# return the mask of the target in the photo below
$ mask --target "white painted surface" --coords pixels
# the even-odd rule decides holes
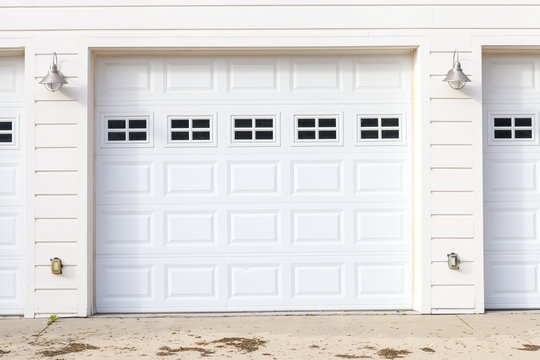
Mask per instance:
[[[96,114],[96,296],[98,312],[193,311],[328,309],[408,309],[412,307],[411,150],[410,144],[411,58],[408,53],[382,56],[365,56],[151,57],[99,57],[97,61]],[[127,115],[132,111],[153,118],[153,147],[130,144],[103,145],[105,114]],[[399,144],[360,146],[354,131],[359,115],[400,114],[403,141]],[[212,117],[215,137],[210,146],[193,143],[178,147],[168,144],[168,117]],[[304,117],[337,115],[339,142],[295,143],[295,118],[298,114]],[[258,115],[275,118],[275,141],[256,143],[243,142],[239,147],[233,140],[232,117]],[[384,74],[374,91],[371,77],[376,69]]]
[[[22,314],[24,309],[24,224],[24,144],[24,136],[25,122],[23,105],[24,79],[24,58],[19,56],[0,56],[0,120],[0,315],[11,314]],[[13,139],[8,143],[8,137]]]
[[[490,55],[484,59],[484,93],[485,139],[484,143],[485,159],[484,165],[485,177],[484,183],[485,203],[485,250],[486,308],[503,309],[511,309],[540,308],[540,236],[538,230],[540,207],[540,196],[538,184],[538,169],[540,162],[540,149],[538,145],[538,116],[540,109],[538,81],[540,60],[539,55]],[[523,113],[533,119],[532,139],[523,141],[519,139],[509,140],[493,139],[493,116],[504,113],[513,116]],[[503,74],[499,81],[494,81],[499,74]]]

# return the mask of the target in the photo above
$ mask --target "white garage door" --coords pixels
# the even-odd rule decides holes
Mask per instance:
[[[96,274],[97,312],[212,311],[323,309],[411,309],[411,148],[410,144],[411,64],[410,54],[378,56],[297,56],[99,57],[97,61],[96,112],[96,221],[97,227]]]
[[[23,139],[21,135],[23,130],[23,122],[22,118],[24,78],[23,69],[24,61],[23,57],[0,57],[0,182],[0,315],[11,314],[23,314],[24,259],[23,230],[24,201],[23,196],[24,187],[23,148]]]
[[[539,118],[540,104],[540,55],[488,55],[484,61],[484,150],[485,246],[486,308],[491,309],[513,308],[540,308],[540,236],[538,229],[540,222],[540,186],[539,182],[540,168]]]

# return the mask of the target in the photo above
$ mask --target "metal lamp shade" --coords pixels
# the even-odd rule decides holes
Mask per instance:
[[[442,81],[448,82],[449,86],[457,90],[462,89],[466,83],[471,81],[463,72],[460,62],[455,62],[453,68],[449,70],[446,76]]]
[[[69,83],[65,79],[63,75],[58,69],[56,62],[56,53],[53,53],[53,64],[51,64],[48,74],[39,82],[44,85],[48,91],[54,92],[59,90],[63,85]]]

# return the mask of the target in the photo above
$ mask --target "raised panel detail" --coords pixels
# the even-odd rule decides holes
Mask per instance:
[[[278,192],[279,166],[277,162],[275,163],[232,163],[229,165],[230,185],[230,192],[233,194],[240,194],[244,193],[251,194],[274,194]]]
[[[338,91],[341,87],[341,68],[338,60],[310,60],[304,59],[306,60],[293,60],[292,67],[292,88],[293,92],[301,91]]]
[[[277,72],[278,67],[276,62],[271,60],[261,61],[256,61],[251,59],[248,61],[231,61],[229,65],[229,91],[233,92],[242,91],[256,92],[259,91],[278,91],[277,84],[278,81]]]
[[[378,59],[379,61],[372,63],[365,61],[361,61],[355,62],[355,90],[360,91],[387,90],[392,90],[401,89],[402,85],[402,73],[401,68],[398,63],[380,61],[382,59]]]
[[[510,261],[506,262],[496,262],[490,263],[487,269],[490,273],[487,279],[486,288],[490,294],[508,294],[512,295],[527,294],[536,294],[539,292],[538,285],[538,263],[519,261]]]
[[[399,294],[403,294],[405,290],[405,277],[406,279],[405,268],[403,265],[391,264],[359,264],[357,267],[357,296],[368,295],[378,295]]]
[[[18,296],[17,291],[19,278],[18,277],[18,268],[4,268],[0,267],[0,305],[2,300],[16,299]],[[1,314],[1,308],[0,311]]]
[[[109,62],[104,64],[102,71],[103,71],[103,76],[101,76],[101,83],[106,92],[110,91],[114,92],[125,91],[133,92],[148,91],[150,90],[151,82],[150,62],[132,63]]]
[[[489,240],[485,247],[490,249],[490,245],[496,245],[497,242],[507,242],[506,246],[510,251],[516,246],[515,242],[530,241],[538,241],[537,236],[537,223],[538,219],[536,211],[530,210],[504,210],[486,209],[486,222],[490,225],[486,227],[486,235]]]
[[[11,93],[17,93],[17,76],[19,72],[16,64],[11,63],[11,61],[0,61],[0,91],[2,94]]]
[[[497,60],[488,58],[484,66],[485,72],[484,77],[487,96],[517,96],[526,92],[535,91],[537,86],[536,81],[536,64],[533,58],[529,57],[515,58],[501,57]]]
[[[404,241],[404,214],[400,211],[386,211],[372,211],[368,212],[360,211],[356,212],[356,241],[360,243],[364,242],[379,241]]]
[[[0,197],[5,196],[17,196],[17,165],[0,165]]]
[[[399,192],[404,191],[403,167],[403,163],[378,162],[380,163],[356,162],[356,192]]]
[[[102,186],[101,193],[109,195],[120,195],[149,194],[151,191],[151,164],[128,164],[110,163],[103,165],[103,169],[101,172]]]
[[[342,228],[343,224],[342,213],[341,211],[319,211],[315,212],[303,211],[298,211],[293,213],[293,243],[330,242],[342,242],[343,231]]]
[[[508,161],[486,161],[486,173],[490,175],[486,177],[488,187],[487,191],[498,192],[514,191],[513,192],[537,191],[537,176],[536,161],[522,161],[513,159]]]
[[[16,246],[18,234],[17,229],[17,215],[13,214],[4,214],[0,213],[0,230],[1,234],[0,239],[0,247],[7,246]]]
[[[294,265],[294,296],[338,296],[343,295],[342,278],[343,265]]]
[[[189,213],[170,213],[166,215],[167,229],[167,243],[177,245],[205,245],[215,243],[215,213],[201,213],[191,212]]]
[[[196,61],[192,60],[185,60],[166,63],[166,91],[175,92],[202,92],[215,91],[215,75],[214,62],[210,60],[197,59]]]
[[[229,214],[230,224],[230,242],[234,244],[237,243],[241,243],[245,245],[249,244],[272,243],[277,243],[279,235],[279,212],[257,212],[253,211],[248,213],[240,213],[234,212]]]
[[[152,282],[153,278],[152,273],[154,268],[150,267],[127,267],[104,267],[101,271],[102,278],[100,283],[104,286],[102,296],[105,298],[146,298],[151,297],[153,292],[152,289],[154,285]]]
[[[113,213],[103,212],[98,218],[97,228],[101,231],[101,238],[105,244],[114,245],[122,245],[127,246],[137,244],[149,244],[152,240],[151,234],[152,222],[152,215],[148,213]]]
[[[293,170],[293,191],[296,193],[334,193],[342,191],[342,175],[343,171],[341,162],[329,163],[305,162],[296,162],[292,164]]]
[[[167,183],[166,188],[168,194],[178,194],[182,195],[197,194],[214,194],[215,190],[215,163],[185,163],[183,164],[166,164],[166,179]]]
[[[279,296],[279,266],[275,265],[268,266],[256,265],[233,265],[230,269],[230,273],[231,285],[230,294],[232,297],[255,296]]]
[[[179,267],[173,266],[167,268],[167,298],[188,297],[200,297],[207,298],[216,296],[216,266],[199,266],[193,267],[183,266]]]

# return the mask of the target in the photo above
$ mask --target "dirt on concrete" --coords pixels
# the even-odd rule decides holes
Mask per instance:
[[[499,360],[538,360],[540,345],[540,313],[470,315],[441,315],[433,316],[406,314],[362,314],[340,313],[330,315],[320,314],[278,316],[274,315],[202,316],[165,315],[161,316],[129,316],[78,318],[60,318],[38,337],[33,336],[43,328],[48,319],[0,318],[0,359],[19,360],[61,359],[72,360],[90,357],[101,360],[136,360],[147,359],[194,360],[203,358],[225,360],[283,360],[374,359],[434,360],[443,359],[476,360],[480,359]]]
[[[55,357],[60,355],[64,355],[72,353],[81,352],[87,350],[95,350],[100,348],[92,345],[81,343],[71,343],[58,349],[52,349],[39,351],[38,354],[47,357]]]

